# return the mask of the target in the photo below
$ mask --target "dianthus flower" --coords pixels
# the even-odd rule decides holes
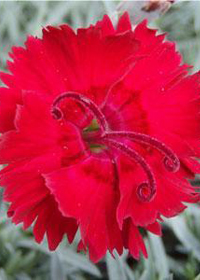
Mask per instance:
[[[107,16],[91,27],[78,29],[76,33],[67,25],[62,25],[57,28],[50,26],[44,29],[42,38],[28,37],[24,47],[13,47],[7,66],[10,73],[1,73],[1,78],[6,86],[0,89],[1,112],[0,117],[0,129],[2,133],[0,145],[0,163],[8,165],[0,172],[0,183],[5,188],[4,200],[10,202],[8,215],[15,224],[23,222],[24,230],[34,222],[33,233],[37,242],[41,242],[46,233],[50,250],[55,250],[65,234],[71,243],[78,229],[80,230],[79,250],[88,250],[91,260],[95,262],[101,259],[108,249],[112,254],[114,248],[121,255],[123,248],[127,248],[133,257],[138,259],[141,252],[146,256],[147,254],[141,233],[141,229],[161,235],[160,221],[165,217],[169,218],[178,214],[186,208],[185,203],[193,203],[199,201],[199,195],[189,182],[200,169],[196,159],[200,154],[199,104],[200,74],[188,75],[188,66],[181,63],[181,55],[176,52],[174,43],[164,41],[164,35],[156,35],[156,31],[147,28],[146,22],[140,23],[133,32],[127,12],[120,18],[116,30]]]

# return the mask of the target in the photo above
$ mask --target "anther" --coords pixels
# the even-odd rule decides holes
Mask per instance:
[[[67,92],[60,95],[54,100],[53,105],[53,110],[54,108],[58,109],[58,105],[62,100],[66,99],[71,98],[79,102],[86,107],[87,107],[97,120],[99,122],[101,130],[107,130],[108,128],[108,124],[104,115],[98,107],[91,99],[87,98],[87,97],[75,92]]]

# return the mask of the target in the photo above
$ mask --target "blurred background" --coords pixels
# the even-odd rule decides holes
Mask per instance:
[[[170,280],[174,279],[189,280],[200,280],[200,210],[198,205],[190,207],[180,216],[163,223],[163,239],[151,234],[145,237],[149,256],[148,260],[142,259],[138,263],[129,257],[126,251],[121,257],[117,256],[114,260],[109,254],[97,265],[92,264],[85,255],[76,253],[76,242],[70,246],[64,241],[56,252],[49,252],[45,241],[40,246],[35,243],[30,230],[25,232],[18,226],[12,225],[6,216],[6,206],[2,201],[2,190],[0,190],[0,280],[86,280]],[[86,26],[97,21],[104,13],[114,16],[119,1],[45,1],[1,1],[0,6],[0,68],[5,70],[5,64],[8,57],[8,53],[12,45],[22,45],[28,34],[40,36],[42,27],[48,25],[56,25],[66,22],[75,28],[79,26]],[[200,69],[200,1],[176,1],[168,12],[158,18],[151,17],[149,26],[159,29],[159,32],[167,32],[169,40],[177,41],[177,47],[183,55],[185,62],[194,65],[193,71]],[[136,17],[139,2],[129,2],[132,15]],[[192,184],[200,185],[199,176]]]

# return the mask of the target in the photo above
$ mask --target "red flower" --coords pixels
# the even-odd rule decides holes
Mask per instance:
[[[137,259],[140,252],[147,255],[140,231],[143,228],[159,235],[161,234],[159,221],[164,217],[172,217],[185,209],[184,202],[195,202],[200,198],[186,178],[193,178],[195,173],[199,172],[199,164],[194,159],[200,155],[199,140],[200,133],[199,126],[199,73],[188,76],[188,65],[181,65],[181,56],[176,52],[174,43],[163,41],[164,35],[156,36],[155,31],[147,28],[145,22],[139,24],[133,32],[127,12],[120,19],[116,31],[107,15],[95,25],[85,29],[78,29],[76,34],[68,25],[63,25],[58,28],[50,27],[44,28],[42,39],[28,37],[24,47],[14,47],[10,55],[13,61],[8,61],[9,74],[1,72],[1,78],[7,87],[0,89],[1,112],[0,123],[2,135],[0,147],[0,162],[7,165],[0,175],[0,184],[5,187],[4,199],[10,203],[8,214],[16,224],[23,222],[25,230],[35,221],[33,232],[37,242],[41,242],[46,232],[50,250],[57,248],[65,233],[71,243],[79,227],[81,234],[79,249],[89,250],[90,258],[96,262],[103,257],[108,249],[111,253],[115,248],[121,255],[123,247],[128,248],[133,257]]]

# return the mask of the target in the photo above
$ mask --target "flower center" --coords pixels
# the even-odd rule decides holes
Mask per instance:
[[[91,152],[98,153],[105,149],[108,151],[108,154],[112,162],[116,165],[114,157],[111,152],[115,150],[124,154],[130,159],[138,164],[142,169],[146,175],[147,181],[141,183],[137,188],[137,195],[140,201],[145,202],[150,202],[155,197],[157,189],[156,180],[152,169],[144,157],[143,157],[135,150],[124,143],[125,138],[137,143],[148,145],[156,149],[164,155],[163,163],[166,170],[170,172],[177,172],[180,167],[180,162],[176,154],[164,143],[153,137],[149,135],[136,132],[124,131],[114,131],[110,130],[110,129],[105,116],[100,109],[97,104],[87,97],[78,93],[74,92],[67,92],[59,96],[54,100],[52,108],[52,113],[55,119],[59,119],[63,118],[63,113],[59,107],[61,101],[69,98],[73,99],[78,102],[83,106],[88,109],[93,116],[93,119],[89,126],[85,128],[82,132],[82,136],[84,140],[89,145]],[[119,178],[117,168],[115,168],[115,176],[119,182]]]
[[[93,119],[89,126],[86,128],[85,128],[83,132],[88,133],[86,132],[90,132],[99,131],[100,130],[100,126],[97,120],[98,119]]]
[[[100,131],[100,126],[98,120],[94,118],[91,122],[89,126],[84,129],[82,133],[82,136],[85,141],[88,142],[89,148],[92,153],[97,153],[97,154],[101,152],[102,150],[106,149],[106,146],[101,144],[96,143],[92,141],[94,138],[100,136],[101,132]]]

